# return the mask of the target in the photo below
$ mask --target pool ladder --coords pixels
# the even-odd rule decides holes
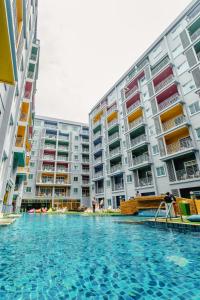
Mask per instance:
[[[177,205],[178,209],[181,219],[182,223],[183,221],[183,219],[181,210],[179,206],[179,204],[174,201],[172,201],[168,207],[167,203],[164,201],[163,200],[160,204],[158,209],[157,210],[155,217],[155,221],[156,223],[160,210],[161,212],[161,209],[164,205],[166,212],[166,216],[165,214],[166,221],[167,223],[168,219],[169,217],[171,221],[171,213],[170,213],[173,206],[175,204]]]

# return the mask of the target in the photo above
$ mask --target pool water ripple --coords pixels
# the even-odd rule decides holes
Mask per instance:
[[[1,240],[0,247],[0,299],[21,299],[25,300],[62,299],[114,299],[127,300],[131,299],[152,300],[156,299],[169,300],[183,300],[187,299],[200,300],[199,282],[200,274],[200,258],[199,235],[178,233],[171,231],[163,231],[141,225],[119,224],[113,221],[117,218],[107,217],[88,217],[63,215],[59,216],[35,215],[24,215],[21,219],[17,220],[12,226],[0,229]]]

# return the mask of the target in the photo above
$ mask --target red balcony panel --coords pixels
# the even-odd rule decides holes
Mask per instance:
[[[177,85],[175,84],[174,84],[171,86],[156,97],[157,98],[157,102],[158,104],[162,102],[170,97],[175,94],[179,94],[178,93]]]
[[[171,75],[173,75],[173,71],[171,66],[168,66],[164,71],[163,69],[163,73],[162,71],[153,81],[155,87],[156,86],[166,78],[170,76]]]
[[[142,71],[142,72],[137,75],[137,76],[133,78],[129,84],[124,88],[128,90],[127,91],[132,89],[135,85],[139,85],[137,83],[137,81],[143,77],[144,77],[144,71]]]
[[[65,163],[63,162],[61,163],[57,162],[57,166],[64,166],[65,167],[69,165],[69,163]]]
[[[57,150],[49,149],[48,150],[44,150],[44,154],[55,154],[55,151]]]
[[[25,98],[30,99],[31,98],[32,84],[31,82],[26,82],[25,86],[24,97]]]
[[[139,100],[140,100],[140,94],[138,93],[131,98],[131,99],[126,102],[126,105],[127,109],[133,104]]]
[[[33,132],[33,127],[31,125],[29,128],[29,137],[32,138]]]

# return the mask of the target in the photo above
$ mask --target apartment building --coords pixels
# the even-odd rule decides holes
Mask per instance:
[[[24,180],[26,179],[29,170],[28,168],[30,156],[33,121],[35,101],[36,83],[38,72],[39,46],[39,42],[37,39],[37,1],[25,0],[0,0],[0,23],[1,27],[0,34],[0,66],[0,139],[0,213],[16,211],[20,210]]]
[[[81,205],[90,206],[90,170],[89,166],[90,161],[89,148],[89,129],[88,125],[80,123],[57,119],[44,117],[40,116],[36,116],[34,126],[33,141],[30,162],[30,172],[24,190],[22,206],[23,209],[46,207],[66,207],[69,209],[75,209]]]
[[[91,196],[96,198],[100,202],[103,198],[105,207],[119,207],[121,199],[128,199],[136,195],[137,191],[142,195],[151,195],[164,193],[170,191],[183,197],[190,197],[191,192],[200,193],[200,171],[199,167],[200,161],[199,153],[200,149],[200,124],[199,120],[200,114],[200,0],[191,3],[141,56],[131,67],[110,89],[95,106],[89,114],[90,137],[91,145],[90,151],[91,155]]]

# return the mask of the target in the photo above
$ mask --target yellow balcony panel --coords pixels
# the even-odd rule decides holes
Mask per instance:
[[[17,137],[22,137],[24,139],[26,131],[26,127],[21,125],[18,126]]]
[[[104,114],[104,110],[103,109],[97,113],[94,117],[93,119],[93,123],[95,123],[100,120],[103,114]]]
[[[22,27],[23,15],[23,0],[16,0],[16,10],[17,18],[18,30],[18,34],[19,34]]]
[[[182,104],[178,103],[180,104],[178,104],[170,109],[166,111],[162,114],[161,113],[160,118],[161,122],[165,122],[173,118],[174,117],[181,115],[183,115],[183,108]]]
[[[19,119],[20,122],[26,122],[28,121],[29,113],[29,103],[23,102],[21,106],[21,109]]]
[[[108,123],[112,121],[113,119],[117,119],[118,115],[118,113],[119,112],[113,111],[109,116],[107,119],[107,121]]]
[[[30,156],[26,156],[26,166],[28,166],[30,161]]]
[[[0,82],[8,83],[13,85],[15,83],[15,79],[13,61],[11,47],[10,41],[10,37],[8,25],[7,15],[5,2],[4,0],[0,0],[0,51]]]
[[[135,120],[143,116],[143,113],[141,108],[138,108],[138,109],[128,116],[128,123],[131,123]]]
[[[176,141],[184,138],[189,136],[190,135],[189,133],[189,129],[186,127],[182,127],[184,128],[181,128],[166,135],[165,136],[166,145],[172,144],[172,143],[176,142]]]
[[[27,137],[26,140],[26,149],[29,153],[31,150],[31,145],[32,147],[31,139],[30,141]]]

